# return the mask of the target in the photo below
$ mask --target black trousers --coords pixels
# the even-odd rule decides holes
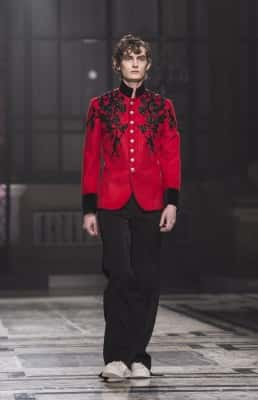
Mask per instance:
[[[160,253],[162,234],[159,227],[160,218],[162,210],[147,211],[142,209],[136,201],[133,194],[126,205],[120,209],[113,210],[101,209],[97,211],[99,229],[103,245],[103,271],[108,280],[103,297],[105,328],[103,354],[105,364],[115,360],[123,360],[129,368],[133,361],[141,362],[151,369],[151,356],[145,351],[151,337],[155,322],[159,300],[160,290]]]

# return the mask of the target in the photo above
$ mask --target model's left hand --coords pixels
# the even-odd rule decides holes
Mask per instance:
[[[176,222],[176,206],[171,204],[168,204],[162,212],[159,227],[160,225],[160,231],[162,232],[166,232],[171,231],[174,226]]]

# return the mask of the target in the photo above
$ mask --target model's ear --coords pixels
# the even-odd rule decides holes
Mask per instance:
[[[149,62],[149,63],[146,67],[146,71],[148,71],[149,70],[151,66],[151,62]]]
[[[118,71],[120,71],[120,67],[121,66],[117,65],[117,63],[115,59],[112,59],[112,66],[113,70],[117,72]]]

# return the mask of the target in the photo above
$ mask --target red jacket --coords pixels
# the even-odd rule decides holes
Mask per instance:
[[[84,145],[83,146],[81,184],[82,204],[83,213],[96,212],[97,208],[116,209],[123,207],[133,192],[139,205],[146,210],[153,210],[162,209],[168,202],[177,206],[181,179],[180,137],[177,127],[176,115],[172,101],[163,97],[159,94],[145,88],[144,84],[137,88],[135,98],[131,97],[133,89],[127,86],[122,80],[119,88],[114,89],[101,96],[91,99],[87,114]]]

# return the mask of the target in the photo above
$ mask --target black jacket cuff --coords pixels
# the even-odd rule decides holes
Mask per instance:
[[[166,207],[168,204],[172,204],[176,206],[178,206],[179,198],[179,191],[177,189],[171,188],[167,188],[164,195],[164,202]]]
[[[83,215],[90,213],[94,213],[95,214],[97,210],[97,194],[95,193],[89,193],[87,194],[83,194],[82,197],[82,207]]]

